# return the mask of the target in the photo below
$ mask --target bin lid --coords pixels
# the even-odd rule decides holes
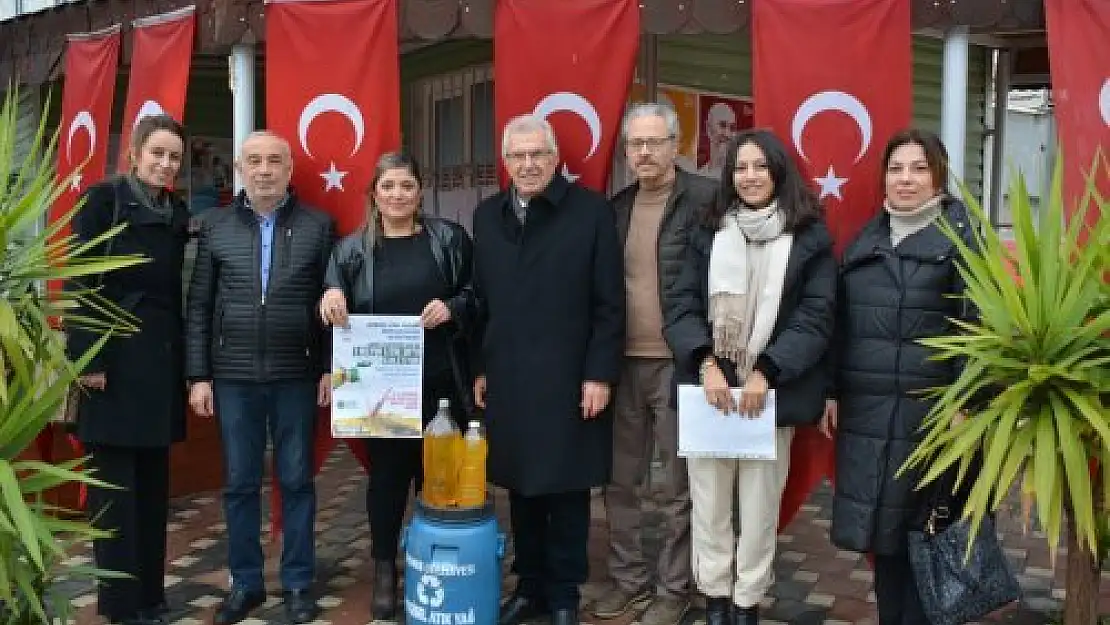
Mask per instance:
[[[426,518],[453,523],[465,523],[485,520],[495,515],[492,497],[488,493],[485,503],[479,506],[467,507],[444,507],[434,506],[426,503],[421,493],[415,498],[414,513]]]

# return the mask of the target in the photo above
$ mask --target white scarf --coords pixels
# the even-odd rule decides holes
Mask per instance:
[[[714,354],[735,363],[741,383],[751,371],[757,358],[767,346],[778,315],[793,238],[792,234],[784,232],[783,216],[775,201],[765,208],[754,210],[743,207],[733,207],[726,213],[721,227],[714,236],[709,265],[709,320],[712,326]]]

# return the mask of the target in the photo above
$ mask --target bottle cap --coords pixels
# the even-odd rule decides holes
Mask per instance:
[[[438,407],[441,409],[449,408],[450,403],[448,399],[446,398],[441,398],[438,402]]]

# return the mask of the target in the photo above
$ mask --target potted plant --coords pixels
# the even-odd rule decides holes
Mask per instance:
[[[76,210],[43,227],[49,209],[71,182],[56,179],[53,163],[57,135],[48,136],[44,124],[40,124],[30,146],[29,156],[16,163],[17,93],[10,87],[0,107],[0,372],[0,623],[7,625],[45,624],[58,617],[63,623],[68,610],[67,598],[52,595],[52,581],[70,546],[104,535],[86,522],[71,520],[42,496],[46,491],[71,482],[107,487],[80,467],[81,458],[54,465],[36,460],[19,460],[19,456],[58,412],[72,380],[112,332],[132,331],[125,314],[89,290],[47,291],[46,284],[86,276],[143,262],[139,257],[94,258],[90,253],[103,239],[114,235],[118,229],[82,246],[63,232]],[[54,323],[84,301],[98,311],[95,317],[68,315],[66,321],[104,332],[100,342],[75,363],[68,360],[63,337]],[[86,567],[72,567],[65,572],[72,576],[109,574]]]
[[[1096,176],[1110,176],[1110,167],[1096,165],[1072,219],[1062,189],[1062,164],[1057,164],[1050,192],[1036,210],[1020,176],[1011,188],[1010,205],[1014,223],[1014,242],[1008,245],[992,227],[977,229],[977,249],[969,249],[946,223],[941,226],[964,255],[960,271],[967,284],[966,298],[979,310],[977,323],[959,323],[962,333],[923,340],[943,358],[962,362],[961,373],[952,385],[936,391],[937,401],[923,428],[923,439],[906,464],[924,470],[923,487],[955,467],[958,481],[970,480],[972,488],[963,514],[975,532],[985,515],[996,511],[1019,483],[1026,524],[1034,504],[1054,559],[1062,532],[1067,538],[1067,592],[1063,621],[1069,625],[1093,625],[1097,618],[1099,566],[1106,553],[1107,505],[1110,494],[1110,365],[1110,201],[1099,194],[1093,181]],[[990,223],[980,205],[966,192],[965,203],[981,223]],[[968,471],[977,451],[983,462],[975,475]],[[966,412],[966,420],[952,418]]]

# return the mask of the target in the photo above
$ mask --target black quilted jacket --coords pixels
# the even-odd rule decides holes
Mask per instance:
[[[316,378],[330,369],[330,351],[316,310],[334,237],[334,222],[328,214],[302,206],[292,194],[278,207],[267,292],[262,292],[260,270],[260,230],[256,215],[246,204],[242,192],[230,206],[210,212],[202,224],[196,261],[188,296],[186,328],[186,376],[191,380],[219,379],[256,382]]]

